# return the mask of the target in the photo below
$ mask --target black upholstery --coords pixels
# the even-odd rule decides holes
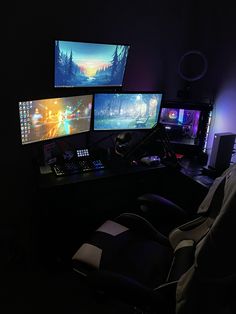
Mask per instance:
[[[158,196],[148,195],[142,196],[141,200],[147,203],[159,204],[164,202],[164,207],[170,215],[172,208],[174,213],[184,224],[175,228],[169,233],[168,237],[153,227],[149,221],[138,215],[130,213],[124,213],[112,220],[108,220],[93,233],[90,239],[77,250],[72,258],[74,270],[85,277],[90,284],[98,290],[113,294],[135,305],[144,308],[150,307],[158,313],[176,313],[180,314],[195,313],[230,313],[230,302],[226,297],[232,294],[236,279],[236,266],[234,232],[236,217],[236,163],[215,180],[206,197],[199,207],[199,212],[195,219],[188,221],[184,211],[176,205]]]

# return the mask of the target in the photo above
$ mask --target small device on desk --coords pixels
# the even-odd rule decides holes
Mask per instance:
[[[94,171],[105,168],[104,167],[104,165],[100,159],[96,159],[92,157],[88,149],[87,148],[83,149],[77,149],[75,153],[73,152],[64,152],[62,160],[59,161],[52,165],[52,168],[54,172],[57,176],[70,175],[78,173],[81,173],[89,171]]]
[[[155,155],[156,156],[147,156],[143,157],[140,159],[141,163],[151,166],[152,166],[160,164],[160,157]]]

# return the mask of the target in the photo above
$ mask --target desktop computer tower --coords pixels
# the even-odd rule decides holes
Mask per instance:
[[[233,152],[236,134],[228,132],[224,132],[226,133],[215,133],[214,136],[213,144],[209,162],[208,167],[218,172],[222,172],[223,171],[229,167]]]

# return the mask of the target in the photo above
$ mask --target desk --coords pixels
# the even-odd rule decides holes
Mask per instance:
[[[57,176],[53,173],[44,175],[39,175],[39,187],[48,193],[53,203],[60,196],[61,202],[58,206],[62,206],[63,199],[74,199],[74,195],[78,195],[81,205],[92,207],[97,206],[100,201],[100,207],[109,207],[111,203],[118,208],[126,206],[128,208],[126,204],[131,204],[136,197],[144,193],[158,193],[164,196],[169,197],[184,208],[188,208],[192,200],[192,191],[194,191],[196,201],[193,209],[196,209],[201,200],[204,198],[214,180],[202,174],[202,166],[195,160],[186,158],[181,160],[181,165],[180,169],[173,169],[160,164],[155,166],[141,165],[128,165],[120,164],[95,171],[81,173],[65,176]],[[119,199],[117,201],[117,195],[119,195]],[[63,205],[66,206],[66,201]]]
[[[91,182],[99,180],[113,179],[118,178],[135,175],[150,174],[157,174],[166,169],[166,166],[162,164],[152,166],[144,165],[126,165],[120,164],[115,166],[109,167],[95,171],[91,171],[65,176],[57,176],[53,173],[41,175],[39,175],[39,184],[40,188],[51,188],[57,186],[63,186],[71,184],[83,183],[87,182]],[[195,181],[204,187],[208,189],[213,184],[214,179],[208,176],[202,174],[202,167],[197,160],[187,158],[183,158],[180,162],[181,167],[177,171]]]
[[[71,175],[57,176],[53,173],[44,175],[39,175],[39,186],[42,199],[46,200],[46,205],[41,205],[48,208],[48,212],[52,212],[53,208],[62,213],[68,211],[76,213],[76,211],[83,211],[95,216],[102,216],[102,212],[106,211],[115,214],[125,210],[129,210],[136,205],[135,200],[140,194],[148,192],[151,188],[157,194],[164,185],[162,184],[166,175],[166,167],[161,164],[155,166],[139,165],[128,165],[120,164],[115,166],[109,167],[95,171],[90,171]]]
[[[162,171],[166,168],[164,165],[160,164],[155,166],[135,165],[123,165],[108,167],[104,169],[100,169],[96,171],[90,171],[82,173],[78,173],[71,175],[57,176],[53,173],[43,175],[39,175],[39,184],[40,188],[50,188],[58,186],[64,186],[72,184],[80,184],[88,182],[92,182],[100,180],[117,179],[124,177],[131,176],[155,173]]]
[[[180,162],[181,166],[180,172],[184,175],[188,176],[189,177],[204,187],[208,189],[210,188],[214,181],[214,178],[207,176],[203,174],[202,166],[199,164],[198,160],[193,158],[191,159],[187,158],[183,158]]]

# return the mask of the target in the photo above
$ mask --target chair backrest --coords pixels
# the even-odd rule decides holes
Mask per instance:
[[[170,235],[170,242],[174,245],[178,245],[178,241],[193,240],[196,246],[195,250],[194,263],[180,278],[177,285],[176,296],[176,313],[180,314],[195,313],[223,313],[222,308],[227,306],[226,300],[228,291],[235,285],[236,279],[236,259],[234,250],[236,246],[235,241],[236,211],[236,163],[227,169],[220,177],[216,179],[208,194],[199,207],[199,213],[203,214],[199,221],[191,222],[174,230]],[[182,239],[180,235],[182,230]]]

